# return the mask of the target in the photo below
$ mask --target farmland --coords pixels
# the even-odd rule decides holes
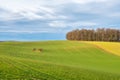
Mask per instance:
[[[120,57],[116,55],[118,55],[120,51],[118,48],[120,45],[120,43],[116,42],[117,43],[111,42],[93,42],[73,41],[42,41],[40,42],[0,42],[0,79],[10,80],[13,79],[34,80],[120,80]],[[42,48],[43,50],[42,52],[36,51],[38,52],[34,52],[32,49],[34,48]]]
[[[99,47],[100,48],[104,49],[104,50],[116,55],[120,56],[120,49],[119,51],[120,47],[120,43],[116,42],[92,42],[88,41],[90,42],[86,42],[89,43],[93,44]]]

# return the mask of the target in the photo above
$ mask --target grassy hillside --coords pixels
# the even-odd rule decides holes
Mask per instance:
[[[0,79],[9,79],[7,80],[14,79],[21,79],[34,80],[38,79],[45,80],[120,80],[120,57],[112,54],[91,44],[83,42],[71,41],[44,41],[42,42],[1,42],[0,45]],[[43,52],[35,52],[31,50],[34,48],[42,48],[43,50]],[[117,45],[115,44],[111,45],[113,46]]]
[[[93,44],[99,47],[100,48],[104,49],[104,50],[116,55],[120,56],[120,43],[116,42],[86,42],[89,43]]]

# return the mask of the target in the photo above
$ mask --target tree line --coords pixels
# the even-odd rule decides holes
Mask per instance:
[[[100,28],[96,29],[82,29],[80,30],[78,29],[68,32],[66,35],[67,40],[74,40],[89,41],[120,41],[120,30],[118,29],[114,29],[106,28],[108,29],[103,28]]]

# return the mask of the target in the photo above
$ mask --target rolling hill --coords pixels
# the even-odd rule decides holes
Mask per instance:
[[[104,50],[116,55],[120,56],[120,49],[119,51],[120,47],[120,43],[116,42],[92,42],[88,41],[90,42],[86,42],[89,43],[93,44],[102,49],[104,49]]]
[[[30,80],[120,80],[120,57],[114,54],[120,54],[119,53],[120,51],[118,48],[120,45],[120,43],[116,43],[112,42],[111,43],[107,42],[91,42],[71,41],[42,41],[40,42],[0,42],[0,79],[11,80],[15,79]],[[41,52],[37,51],[33,51],[33,48],[40,49],[38,48],[42,48],[44,50]],[[106,46],[102,45],[105,44]],[[111,54],[111,53],[115,53],[113,54]],[[108,46],[110,47],[105,47]]]

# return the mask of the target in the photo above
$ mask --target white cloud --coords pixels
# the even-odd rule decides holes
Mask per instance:
[[[32,10],[34,9],[29,10],[31,9],[26,9],[18,11],[12,11],[8,10],[7,12],[6,9],[4,13],[4,10],[0,16],[1,20],[5,20],[3,21],[7,20],[6,21],[10,20],[14,20],[25,19],[31,20],[46,19],[66,19],[67,17],[63,15],[61,15],[54,13],[54,12],[51,8],[41,7],[43,8],[39,8]]]
[[[33,0],[35,1],[29,0],[16,0],[18,1],[14,0],[9,1],[7,0],[0,0],[1,4],[0,2],[0,9],[4,10],[2,12],[1,10],[0,13],[1,14],[1,12],[4,14],[1,15],[0,15],[1,21],[2,20],[9,20],[22,19],[20,18],[25,19],[23,18],[32,20],[41,19],[60,19],[58,18],[63,19],[67,18],[63,15],[60,15],[56,13],[54,7],[52,6],[46,6],[47,2],[46,4],[45,1],[41,0]]]
[[[19,14],[25,18],[29,19],[30,20],[39,19],[43,19],[45,17],[35,14],[37,13],[31,12],[20,12]]]
[[[49,23],[49,26],[56,28],[60,28],[58,27],[62,28],[69,27],[74,27],[87,26],[93,26],[98,25],[98,23],[92,22],[85,22],[81,21],[75,22],[71,22],[57,21],[51,21],[53,22]]]
[[[53,21],[47,24],[49,25],[49,26],[58,28],[59,27],[63,28],[67,26],[67,24],[65,22],[61,21]]]
[[[90,7],[93,5],[88,5],[88,3],[108,3],[108,0],[9,0],[11,1],[7,0],[0,0],[0,9],[2,9],[8,12],[3,12],[5,13],[1,15],[0,14],[1,21],[2,19],[5,20],[26,19],[30,20],[45,19],[68,19],[68,17],[62,14],[60,14],[58,13],[60,8],[58,7],[62,6],[67,7],[66,3],[67,4],[72,4],[75,3],[80,4],[80,7],[77,7],[75,10],[79,12],[83,12],[84,11],[89,12],[93,13],[92,12],[100,13],[102,12],[98,9],[102,9],[100,8],[104,9],[101,7],[105,7],[103,6],[100,7],[102,8]],[[110,0],[109,0],[110,3],[114,2]],[[101,11],[104,13],[105,10]],[[72,5],[74,6],[76,4]],[[1,14],[1,10],[0,13]]]
[[[39,10],[36,8],[40,8],[40,10],[44,10],[45,11],[46,10],[48,12],[52,12],[54,11],[49,8],[50,7],[56,7],[56,5],[66,4],[71,3],[77,3],[84,4],[94,2],[105,2],[109,0],[56,0],[58,1],[54,0],[9,0],[11,1],[7,0],[0,0],[1,4],[0,2],[0,7],[3,8],[16,12],[27,10],[31,10],[34,11]],[[45,6],[47,7],[42,7]]]
[[[13,33],[46,33],[51,32],[52,33],[56,31],[50,30],[0,30],[0,34],[2,32],[6,33],[4,32]]]
[[[0,21],[2,21],[7,24],[4,26],[10,26],[10,28],[6,28],[6,30],[1,30],[0,32],[32,32],[53,32],[57,31],[53,29],[57,29],[55,28],[63,29],[71,27],[88,26],[94,26],[98,25],[103,22],[107,24],[107,20],[111,18],[109,17],[119,17],[120,15],[119,13],[120,11],[116,11],[116,13],[111,10],[112,8],[116,8],[117,7],[113,7],[120,1],[116,0],[77,0],[0,0]],[[49,28],[43,30],[44,26],[45,27]],[[2,26],[3,27],[0,22],[0,30]],[[19,26],[22,26],[23,30],[20,30],[21,27]],[[12,22],[14,23],[9,24],[7,23]],[[34,24],[34,20],[38,22],[36,22]],[[33,27],[30,29],[31,25]],[[20,22],[18,21],[22,22],[23,23],[19,23]],[[28,24],[27,26],[26,28],[26,24]],[[26,23],[24,21],[25,19]],[[33,22],[31,21],[32,19],[33,21]],[[35,29],[37,30],[32,30]],[[51,29],[53,30],[49,30],[50,29]],[[104,17],[104,21],[103,19]],[[19,22],[17,23],[15,22]],[[40,31],[37,31],[38,30]]]
[[[106,2],[108,0],[72,0],[73,2],[81,4],[86,4],[94,2],[97,3],[102,2]]]
[[[108,17],[117,18],[115,17],[120,18],[120,12],[114,12],[112,13],[107,15]]]

